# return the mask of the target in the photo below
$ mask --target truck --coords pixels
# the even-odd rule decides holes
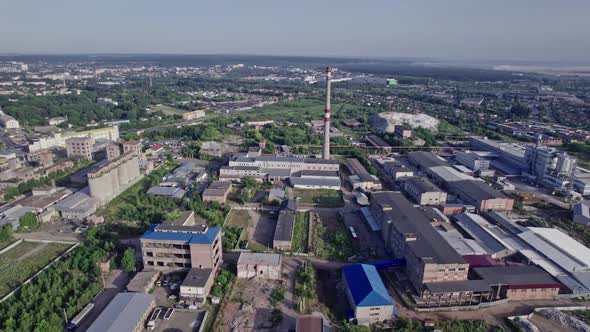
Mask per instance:
[[[73,331],[77,329],[82,321],[90,312],[94,307],[95,305],[94,303],[90,303],[84,307],[68,324],[67,327],[68,331]]]

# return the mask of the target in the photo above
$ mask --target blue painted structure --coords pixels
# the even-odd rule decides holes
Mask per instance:
[[[393,302],[381,279],[375,266],[367,264],[357,264],[343,267],[343,275],[345,279],[356,307],[368,307],[393,305]]]
[[[380,271],[384,270],[388,270],[405,266],[405,259],[394,259],[390,260],[385,260],[374,262],[365,263],[368,264],[373,265],[376,269]]]

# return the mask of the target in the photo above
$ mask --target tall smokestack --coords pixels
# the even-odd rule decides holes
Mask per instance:
[[[322,158],[325,159],[330,159],[330,110],[331,104],[330,106],[331,90],[331,80],[332,68],[327,66],[326,71],[326,101],[325,105],[324,126],[324,140]]]

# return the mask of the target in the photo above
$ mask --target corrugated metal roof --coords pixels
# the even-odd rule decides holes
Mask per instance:
[[[500,241],[487,230],[486,226],[490,224],[484,219],[478,215],[469,213],[462,213],[454,217],[457,224],[483,247],[489,253],[493,255],[509,248],[505,244]]]
[[[138,324],[143,324],[142,319],[147,310],[149,310],[155,298],[154,294],[132,293],[118,293],[115,297],[92,324],[86,332],[112,332],[133,331]]]
[[[361,307],[382,306],[393,305],[393,302],[382,281],[374,265],[360,264],[343,267],[343,273],[356,306]]]

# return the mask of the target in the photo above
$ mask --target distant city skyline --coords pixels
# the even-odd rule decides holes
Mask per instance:
[[[231,0],[217,1],[198,1],[178,0],[173,2],[128,0],[124,1],[107,0],[86,3],[70,0],[53,1],[5,0],[0,13],[0,53],[37,54],[113,54],[146,53],[169,54],[238,54],[366,57],[422,57],[438,59],[562,61],[572,62],[587,61],[590,50],[590,2],[582,0],[553,1],[547,0],[496,1],[486,2],[467,0],[442,1],[432,0],[417,1],[381,0],[366,2],[348,0],[334,1],[317,1],[303,0],[288,3],[266,0],[244,1]]]

